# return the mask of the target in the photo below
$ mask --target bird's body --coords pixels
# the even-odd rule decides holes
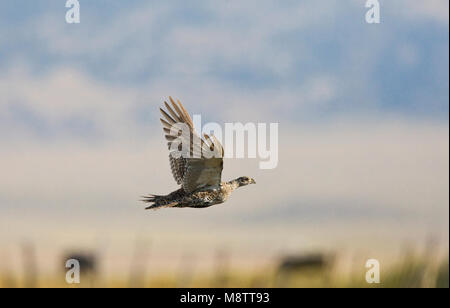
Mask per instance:
[[[200,138],[194,130],[192,120],[183,105],[178,100],[178,106],[170,96],[173,109],[165,102],[168,113],[162,109],[160,109],[165,119],[160,119],[163,125],[170,152],[169,157],[171,170],[176,182],[183,187],[167,195],[151,195],[143,197],[142,201],[152,204],[145,209],[157,209],[165,207],[174,207],[181,208],[185,207],[196,208],[204,208],[227,201],[231,193],[239,187],[255,183],[254,179],[244,176],[228,182],[221,182],[221,175],[223,167],[223,148],[219,141],[213,136],[204,135],[206,141]],[[183,143],[188,146],[185,155],[178,155]],[[187,128],[187,133],[183,134],[181,129],[183,125]]]
[[[183,188],[181,188],[167,195],[161,196],[157,195],[153,195],[144,198],[144,201],[155,203],[150,208],[173,207],[179,207],[204,208],[225,202],[236,187],[234,184],[224,182],[217,186],[210,186],[202,188],[190,193],[186,193]]]

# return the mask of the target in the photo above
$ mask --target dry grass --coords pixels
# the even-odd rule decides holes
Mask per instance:
[[[200,274],[188,280],[178,278],[172,274],[143,277],[139,285],[134,284],[133,287],[161,287],[165,288],[176,287],[219,287],[252,288],[257,287],[261,288],[282,287],[296,288],[309,287],[320,287],[343,288],[348,287],[363,288],[368,287],[407,288],[412,287],[449,288],[449,268],[448,257],[437,261],[435,257],[424,257],[410,256],[381,271],[381,284],[367,284],[364,278],[366,273],[342,273],[335,268],[317,269],[313,268],[281,273],[273,267],[251,272],[232,270],[218,273]],[[68,285],[63,280],[49,277],[38,277],[35,287],[55,287],[59,288],[74,287],[103,287],[122,288],[131,287],[129,279],[112,278],[107,281],[98,277],[85,278],[80,285]],[[22,279],[4,274],[0,277],[1,287],[24,287],[27,283]]]

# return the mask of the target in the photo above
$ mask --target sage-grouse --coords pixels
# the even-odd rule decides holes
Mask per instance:
[[[152,204],[145,209],[158,209],[164,207],[184,208],[182,207],[204,208],[225,202],[233,191],[239,187],[256,183],[252,178],[244,176],[228,182],[221,182],[221,175],[223,167],[223,158],[224,150],[218,139],[213,135],[204,134],[204,140],[195,132],[192,120],[183,105],[177,99],[177,103],[169,96],[172,107],[164,101],[167,112],[160,108],[164,119],[160,119],[169,147],[170,166],[174,178],[181,188],[167,195],[151,195],[143,197],[142,201]]]

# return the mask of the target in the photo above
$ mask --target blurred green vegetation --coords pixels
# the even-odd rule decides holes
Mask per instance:
[[[96,274],[87,274],[83,276],[81,285],[69,285],[65,283],[62,273],[59,279],[48,277],[36,277],[32,278],[35,287],[55,287],[59,288],[74,287],[110,287],[114,288],[129,287],[186,287],[190,288],[201,287],[207,287],[262,288],[282,287],[295,288],[314,288],[318,287],[337,288],[449,288],[449,264],[448,255],[444,258],[438,258],[432,255],[421,256],[407,255],[396,263],[381,270],[381,280],[379,284],[368,284],[365,280],[365,271],[361,270],[353,272],[344,272],[333,262],[324,266],[302,266],[298,268],[292,267],[287,270],[280,270],[281,262],[277,265],[252,271],[220,268],[208,273],[188,274],[183,277],[173,274],[159,274],[154,276],[150,274],[144,274],[140,277],[134,275],[127,278],[116,278],[106,279]],[[21,287],[30,286],[29,277],[16,277],[3,273],[0,277],[0,287]]]

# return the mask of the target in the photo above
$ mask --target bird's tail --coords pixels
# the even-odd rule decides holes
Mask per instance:
[[[165,196],[157,195],[151,195],[153,194],[146,196],[142,196],[142,197],[141,201],[147,203],[152,203],[147,207],[144,209],[151,209],[156,210],[161,208],[172,207],[176,207],[178,203],[177,201],[171,200],[170,195]]]

